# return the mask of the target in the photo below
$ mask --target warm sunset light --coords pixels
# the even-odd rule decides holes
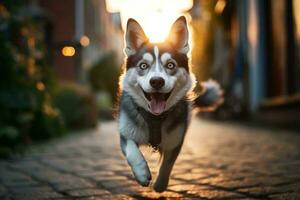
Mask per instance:
[[[294,6],[293,9],[295,16],[295,23],[297,24],[296,29],[296,35],[299,40],[300,38],[300,12],[298,12],[300,8],[300,0],[294,0],[293,3]]]
[[[224,0],[218,0],[218,2],[216,4],[214,9],[217,14],[221,14],[223,11],[226,5],[226,1]]]
[[[160,42],[164,40],[167,36],[170,28],[175,19],[191,8],[193,4],[192,0],[129,0],[125,1],[121,0],[107,0],[107,10],[110,12],[120,12],[121,16],[122,24],[124,30],[126,27],[126,23],[128,18],[133,18],[139,22],[145,31],[151,42]]]

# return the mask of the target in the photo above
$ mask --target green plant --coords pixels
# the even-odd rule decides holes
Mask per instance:
[[[55,98],[55,102],[61,112],[64,121],[67,128],[72,129],[84,128],[88,128],[96,126],[97,120],[97,108],[95,98],[93,94],[83,87],[73,83],[68,83],[63,85],[57,90]]]
[[[120,69],[116,61],[117,59],[115,54],[114,53],[110,53],[101,57],[95,64],[91,66],[91,70],[89,72],[89,79],[91,87],[94,92],[105,92],[109,94],[111,99],[115,101],[117,97],[118,87],[118,80],[120,72],[119,69]]]
[[[28,144],[37,139],[43,139],[62,134],[64,131],[59,112],[53,103],[52,96],[54,78],[51,67],[47,63],[47,56],[45,44],[45,26],[46,20],[32,16],[28,13],[25,15],[23,11],[28,5],[27,1],[15,0],[17,1],[3,0],[0,4],[0,62],[1,60],[0,72],[0,156],[13,151],[15,147],[21,144]]]

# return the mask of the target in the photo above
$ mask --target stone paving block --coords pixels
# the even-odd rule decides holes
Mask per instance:
[[[86,170],[88,171],[84,171],[78,174],[80,176],[89,178],[96,177],[101,177],[105,178],[114,176],[115,174],[115,173],[111,171],[107,171],[91,170]]]
[[[59,182],[51,185],[55,188],[55,190],[62,192],[61,191],[71,190],[80,189],[92,188],[96,185],[86,180],[76,180],[78,181],[66,182]]]
[[[240,189],[237,191],[244,192],[245,192],[250,194],[254,196],[260,197],[261,196],[267,196],[275,194],[285,193],[290,192],[300,192],[300,188],[299,184],[295,184],[293,185],[273,186],[261,186],[246,188]]]
[[[40,184],[36,181],[30,178],[25,178],[27,179],[9,179],[5,180],[4,185],[8,187],[21,187],[32,186],[36,186]]]
[[[87,189],[83,189],[75,190],[66,191],[66,194],[72,197],[85,197],[100,196],[107,195],[111,194],[106,190],[97,188],[91,188]]]
[[[103,195],[103,199],[113,199],[128,200],[132,200],[136,199],[132,197],[125,194],[119,194],[115,195],[108,196],[109,197],[111,198],[106,198],[107,196],[104,196]]]
[[[253,177],[250,179],[249,177],[248,180],[249,180],[253,179],[252,180],[257,182],[262,185],[267,186],[265,185],[269,186],[284,185],[292,183],[291,181],[287,179],[283,179],[282,177],[276,176],[278,177],[268,176],[259,176],[257,177]]]
[[[12,199],[21,200],[26,200],[43,199],[48,199],[61,198],[64,196],[54,191],[30,191],[32,192],[28,192],[20,194],[12,194]]]
[[[288,193],[284,193],[272,195],[270,197],[271,199],[284,200],[299,200],[300,198],[300,193],[298,192],[292,192]]]
[[[6,189],[2,186],[0,184],[0,199],[4,199],[4,198],[7,194],[7,193]]]
[[[99,182],[107,180],[122,180],[120,181],[125,180],[127,179],[126,176],[112,175],[108,176],[104,175],[97,175],[93,177],[90,177],[90,179],[95,180],[93,181]]]
[[[183,185],[187,183],[185,181],[172,178],[169,180],[169,186],[177,185],[181,185],[182,184]]]
[[[115,195],[118,194],[123,194],[131,196],[139,195],[140,193],[139,188],[138,190],[138,186],[125,186],[127,187],[113,188],[111,189],[110,192]]]
[[[184,192],[198,190],[209,190],[213,188],[206,186],[201,186],[193,184],[189,183],[191,184],[182,184],[172,185],[168,187],[168,191],[169,190],[177,192]]]
[[[212,175],[214,176],[209,176],[205,178],[205,177],[202,179],[197,179],[196,178],[195,183],[207,185],[214,185],[218,183],[227,182],[225,181],[229,181],[232,179],[230,179],[225,176],[221,175],[216,175],[218,176]]]
[[[146,192],[142,192],[137,195],[134,195],[132,196],[138,199],[180,199],[184,197],[182,194],[177,193],[169,191],[166,191],[162,193],[157,193],[153,191],[144,191]]]
[[[100,182],[99,183],[104,187],[107,189],[111,190],[112,189],[116,188],[125,187],[129,184],[127,182],[126,184],[126,179],[122,180],[104,180]]]
[[[34,186],[18,187],[9,187],[8,191],[9,190],[12,194],[24,194],[28,193],[43,192],[50,192],[54,190],[50,187],[45,185],[41,185],[39,186]]]
[[[234,189],[247,188],[256,186],[260,185],[255,181],[250,181],[247,179],[243,180],[228,180],[219,182],[215,182],[211,184],[211,185],[224,188],[230,189]]]
[[[89,160],[87,159],[81,158],[79,163],[78,161],[71,159],[54,159],[43,161],[43,163],[56,169],[62,171],[71,172],[75,172],[84,171],[88,169],[89,169],[86,164],[84,164],[85,159],[87,161]]]
[[[246,196],[237,193],[226,191],[211,189],[199,189],[195,188],[192,190],[190,190],[186,192],[188,195],[194,195],[198,197],[210,199],[233,199],[242,198]]]
[[[197,168],[193,168],[189,170],[193,173],[199,173],[211,175],[216,175],[220,173],[222,171],[215,169],[213,169],[209,168],[209,169],[201,167],[195,167]]]
[[[288,191],[296,192],[300,193],[300,184],[298,183],[292,183],[294,184],[289,184],[277,186],[279,187],[283,190]]]
[[[125,195],[117,195],[119,194],[114,195],[110,194],[111,195],[105,195],[99,196],[87,197],[77,198],[75,199],[82,200],[109,200],[113,199],[122,200],[135,200],[135,198]]]
[[[253,171],[249,172],[231,171],[231,170],[229,171],[225,171],[219,172],[219,174],[222,173],[223,175],[224,176],[231,180],[245,180],[245,179],[249,180],[254,177],[258,177],[262,175],[261,174],[257,174]]]
[[[11,163],[10,166],[11,168],[16,169],[20,171],[25,172],[30,174],[30,172],[35,172],[44,170],[45,166],[40,163],[39,161],[35,160],[25,160],[21,161],[16,161]]]
[[[16,181],[18,180],[23,181],[21,180],[26,180],[30,177],[26,175],[17,171],[13,171],[3,170],[4,171],[0,171],[0,180],[3,182],[11,181],[16,180]]]
[[[205,173],[204,174],[196,173],[180,173],[182,174],[178,174],[172,175],[173,178],[183,180],[190,180],[188,181],[198,180],[202,179],[209,178],[212,176]]]
[[[80,197],[76,198],[76,200],[106,200],[113,199],[115,198],[111,195],[105,195],[101,196],[97,196],[85,197]],[[75,197],[71,198],[69,199],[74,199],[74,198]]]

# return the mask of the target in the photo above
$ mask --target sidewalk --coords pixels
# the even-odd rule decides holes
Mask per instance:
[[[149,187],[141,187],[134,180],[128,166],[119,149],[119,140],[116,122],[103,122],[98,130],[92,130],[87,133],[69,136],[65,138],[32,148],[26,155],[0,161],[0,199],[146,199],[271,199],[300,199],[300,134],[282,131],[273,131],[217,122],[204,121],[193,118],[183,149],[174,167],[169,186],[168,191],[161,194],[155,192]],[[158,155],[150,153],[149,149],[144,149],[146,156],[150,163],[150,168],[155,179]]]

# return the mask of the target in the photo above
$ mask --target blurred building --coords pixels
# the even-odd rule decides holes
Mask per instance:
[[[292,112],[296,111],[300,114],[300,70],[299,56],[300,44],[300,17],[299,13],[300,5],[300,0],[215,0],[211,1],[205,0],[194,0],[194,6],[189,12],[193,19],[191,23],[193,32],[194,50],[192,57],[195,70],[200,80],[208,79],[211,76],[220,81],[226,91],[226,105],[228,110],[232,109],[232,114],[245,112],[256,113],[260,111],[275,110],[288,110],[289,116],[292,116]]]
[[[53,64],[56,73],[59,79],[63,81],[75,81],[83,83],[87,80],[86,73],[90,66],[108,52],[115,52],[120,63],[121,62],[123,45],[123,39],[119,14],[111,14],[107,12],[105,1],[101,0],[91,0],[87,1],[81,0],[66,0],[62,1],[58,0],[38,0],[39,4],[48,14],[50,18],[52,27],[51,33],[49,39],[52,46],[51,52]]]

